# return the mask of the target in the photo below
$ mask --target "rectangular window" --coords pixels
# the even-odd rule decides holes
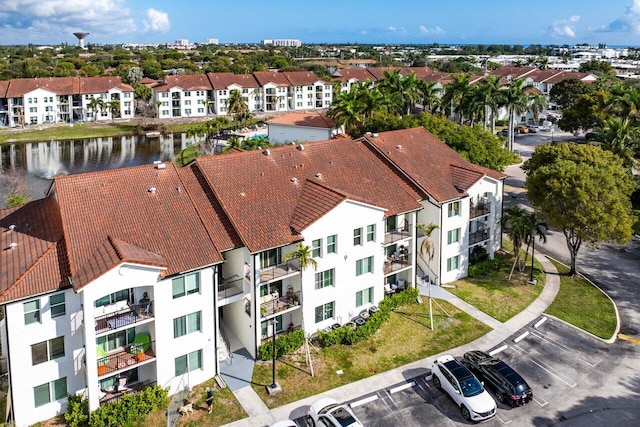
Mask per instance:
[[[453,202],[448,205],[448,217],[459,216],[460,214],[460,203],[459,201],[457,202]]]
[[[32,364],[35,365],[65,356],[64,340],[63,336],[35,344],[31,346],[32,354]]]
[[[358,307],[362,306],[366,304],[372,303],[373,299],[373,287],[368,288],[361,291],[356,292],[356,307]]]
[[[52,318],[64,315],[66,314],[65,297],[65,293],[59,293],[61,294],[52,295],[49,300],[51,315]]]
[[[40,322],[40,300],[33,300],[23,304],[24,316],[25,324],[29,324],[33,323]]]
[[[455,257],[448,258],[447,261],[447,271],[449,272],[453,270],[455,270],[459,268],[459,256],[453,256]]]
[[[198,350],[188,354],[175,358],[175,376],[179,376],[189,372],[193,371],[202,367],[202,350]]]
[[[281,248],[274,249],[268,250],[260,253],[260,262],[261,268],[265,268],[278,265],[282,262]]]
[[[187,105],[191,105],[191,100],[185,100],[184,103],[185,107]]]
[[[200,292],[199,285],[199,273],[197,272],[173,279],[172,282],[172,294],[174,299],[185,296],[191,294]]]
[[[119,291],[105,296],[100,298],[94,302],[94,306],[96,307],[104,306],[116,303],[122,301],[128,301],[133,303],[133,289],[124,289],[126,290]]]
[[[354,229],[353,236],[353,242],[354,246],[361,245],[362,245],[362,228],[356,228],[358,229]]]
[[[356,276],[359,276],[366,273],[371,273],[373,270],[373,260],[374,258],[375,257],[372,256],[359,260],[356,261]]]
[[[321,289],[330,286],[334,286],[334,269],[324,271],[315,274],[315,289]]]
[[[120,331],[96,338],[96,344],[102,348],[106,353],[111,352],[115,350],[122,349],[132,344],[135,338],[136,333],[134,328],[128,328],[128,329]]]
[[[334,308],[334,302],[330,302],[322,305],[315,308],[315,322],[318,323],[323,321],[329,319],[333,318]]]
[[[189,97],[191,96],[191,92],[189,91],[185,91],[184,94],[185,97]]]
[[[67,389],[67,383],[66,376],[50,383],[47,383],[34,387],[34,399],[35,407],[39,407],[51,402],[65,398],[68,394]]]
[[[193,313],[183,316],[173,319],[174,339],[194,332],[201,331],[201,311]]]
[[[313,240],[312,245],[312,257],[316,258],[318,257],[322,257],[322,239],[316,239],[318,240]]]
[[[456,228],[458,229],[450,230],[448,232],[448,244],[456,243],[459,242],[460,236],[460,228]]]
[[[326,252],[329,253],[337,253],[337,235],[327,236],[327,247]]]
[[[376,230],[375,224],[373,224],[367,226],[367,242],[374,241],[375,241],[375,228]]]

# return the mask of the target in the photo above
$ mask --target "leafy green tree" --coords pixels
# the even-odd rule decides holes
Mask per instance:
[[[303,245],[302,243],[298,243],[294,252],[288,253],[284,256],[284,261],[297,260],[300,266],[301,270],[306,270],[309,266],[313,266],[317,270],[318,263],[313,257],[311,248],[307,245]]]
[[[608,62],[595,60],[591,60],[580,64],[579,71],[585,73],[591,73],[595,74],[599,76],[611,77],[611,78],[615,77],[615,70],[612,65]]]
[[[580,130],[585,130],[598,128],[602,126],[607,117],[605,106],[609,95],[603,91],[596,91],[580,95],[572,108],[563,109],[563,117],[559,120],[558,125],[562,130],[573,132]]]
[[[550,101],[560,106],[564,109],[573,108],[578,99],[581,95],[589,93],[591,89],[586,83],[576,78],[570,78],[553,85],[549,94]]]
[[[575,275],[578,255],[582,242],[593,248],[602,242],[612,242],[625,243],[632,237],[632,224],[630,196],[635,186],[631,175],[617,156],[596,146],[567,143],[538,145],[532,156],[522,167],[527,174],[526,184],[529,199],[545,220],[549,226],[561,230],[565,237],[570,255],[570,274]]]
[[[335,97],[333,102],[327,112],[328,116],[332,117],[338,126],[344,126],[345,132],[351,135],[358,132],[364,121],[364,107],[357,90],[352,90],[340,93]]]
[[[243,98],[242,94],[238,89],[234,89],[229,92],[229,97],[226,101],[227,113],[234,116],[234,120],[237,121],[240,116],[244,113],[248,112],[248,107],[246,103]]]
[[[502,101],[508,112],[508,121],[509,125],[508,132],[508,147],[510,151],[513,151],[514,131],[516,119],[516,115],[521,114],[527,110],[528,104],[528,96],[525,90],[525,80],[522,78],[512,78],[508,83],[502,93]]]

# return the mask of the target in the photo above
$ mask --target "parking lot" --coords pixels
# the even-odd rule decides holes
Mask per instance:
[[[481,350],[492,352],[510,365],[523,376],[534,390],[534,401],[523,407],[513,408],[499,403],[496,417],[481,424],[489,426],[518,425],[547,425],[563,421],[559,413],[567,407],[574,407],[591,394],[594,387],[602,383],[606,374],[606,363],[602,363],[608,356],[609,349],[607,344],[557,320],[548,318],[528,326],[494,348]],[[463,419],[459,409],[448,395],[435,389],[431,380],[430,366],[425,366],[425,373],[408,377],[405,382],[361,396],[348,402],[365,426],[402,426],[447,425],[454,426],[471,424]],[[300,426],[304,425],[304,418],[295,420]],[[452,354],[459,358],[463,354]],[[585,408],[585,412],[589,415],[589,409]]]

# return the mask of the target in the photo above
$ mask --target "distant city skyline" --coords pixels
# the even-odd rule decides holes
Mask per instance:
[[[440,44],[567,44],[588,43],[593,45],[640,46],[640,0],[612,0],[606,3],[599,0],[542,0],[520,3],[509,0],[477,1],[408,0],[383,4],[359,0],[343,1],[327,0],[321,3],[314,3],[286,0],[271,3],[249,0],[243,2],[144,0],[0,0],[0,44],[21,44],[56,45],[61,43],[76,44],[77,40],[72,33],[79,31],[90,32],[85,44],[152,43],[171,43],[178,39],[187,39],[191,42],[201,43],[208,39],[218,39],[220,43],[258,43],[263,39],[300,39],[303,43]]]

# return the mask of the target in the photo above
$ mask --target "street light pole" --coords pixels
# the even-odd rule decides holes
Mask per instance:
[[[276,371],[275,367],[276,359],[276,323],[277,321],[275,317],[272,320],[272,383],[270,386],[271,389],[275,389],[278,387],[276,383]]]
[[[533,235],[532,240],[533,240],[532,245],[532,251],[531,268],[529,282],[530,284],[534,285],[535,283],[533,276],[534,265],[535,245],[535,235]]]

